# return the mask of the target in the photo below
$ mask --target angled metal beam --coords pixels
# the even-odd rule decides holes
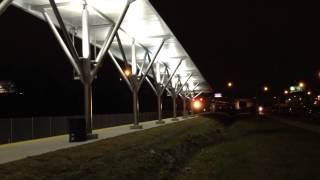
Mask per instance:
[[[191,95],[189,94],[193,93],[200,83],[197,83],[191,91],[189,89],[189,93],[186,95]]]
[[[170,74],[168,68],[166,68],[166,73],[169,78],[170,76]],[[166,65],[166,67],[167,67],[167,66]]]
[[[111,19],[99,10],[95,7],[89,4],[89,5],[99,16],[113,24],[114,24],[113,20]]]
[[[200,85],[199,81],[194,87],[192,90],[193,91]]]
[[[181,63],[183,59],[180,59],[179,63],[178,64],[169,78],[161,91],[161,95],[167,87],[168,85],[169,84],[176,73],[181,64]]]
[[[75,60],[75,61],[79,62],[79,57],[77,52],[75,48],[72,43],[71,39],[67,30],[64,23],[59,11],[56,4],[54,0],[49,0],[51,6],[57,20],[63,34],[66,42],[66,44],[69,49],[71,54]]]
[[[189,93],[188,91],[187,96],[192,94],[192,92],[193,94],[196,88],[197,88],[200,83],[198,83],[193,87],[192,91],[191,89],[190,91],[188,87]]]
[[[146,77],[146,80],[152,89],[155,93],[157,96],[157,90],[156,89],[148,77]]]
[[[181,83],[180,77],[178,77],[178,81],[176,83],[174,89],[176,93],[178,89],[177,89],[179,85],[183,85]],[[177,94],[178,94],[178,93],[177,92]]]
[[[156,59],[164,44],[166,40],[167,39],[163,39],[155,54],[152,60],[153,61]]]
[[[164,44],[165,40],[165,39],[163,40],[162,41],[159,47],[152,60],[149,64],[146,69],[146,72],[140,80],[138,84],[138,88],[139,90],[141,86],[144,81],[145,78],[148,74],[150,70],[153,66],[153,64],[157,57]]]
[[[149,64],[146,69],[146,71],[147,72],[143,73],[143,75],[139,82],[138,83],[138,91],[141,87],[141,85],[142,85],[150,70],[153,66],[153,64],[155,60],[155,57]]]
[[[187,95],[187,97],[193,93],[193,92],[188,89],[188,90],[185,95],[186,97]]]
[[[152,89],[155,93],[157,96],[157,91],[155,87],[152,83],[148,77],[147,75],[145,79],[146,80]],[[138,65],[138,69],[140,69],[140,73],[141,71],[144,76],[144,73],[142,71],[142,65],[141,68],[138,64],[137,67]]]
[[[191,92],[189,88],[189,84],[186,84],[186,89],[184,93],[185,97],[186,96],[190,95]]]
[[[200,91],[197,95],[193,96],[193,98],[196,98],[204,92]]]
[[[13,0],[3,0],[0,4],[0,16],[4,13],[7,8],[9,7]]]
[[[48,12],[43,12],[43,14],[50,27],[54,34],[60,44],[60,45],[64,51],[72,65],[75,70],[80,77],[82,79],[83,74],[81,69],[75,59],[70,52],[65,43],[61,37],[54,24],[51,19],[47,13]]]
[[[152,66],[151,70],[154,80],[156,77],[156,75],[154,71],[154,68]],[[149,61],[150,63],[151,61],[151,59],[149,53],[147,51],[147,57]]]
[[[183,87],[187,84],[192,75],[192,72],[188,77],[184,84],[178,89],[177,94],[178,94],[182,91]]]
[[[188,96],[192,93],[190,90],[188,86],[187,85],[187,90],[184,95],[185,97],[191,100],[192,98]]]
[[[170,88],[167,87],[165,90],[167,90],[167,91],[171,96],[173,94]]]
[[[99,68],[102,64],[103,58],[105,54],[109,49],[116,34],[127,12],[129,8],[131,1],[129,0],[127,0],[127,2],[124,9],[123,10],[120,16],[115,24],[113,29],[112,30],[110,36],[105,41],[103,44],[101,49],[96,59],[97,64],[91,72],[91,75],[94,77],[97,73]],[[50,0],[52,1],[54,0]]]
[[[141,77],[143,70],[144,67],[146,62],[146,58],[147,54],[145,54],[142,65],[143,66],[139,67],[140,71],[139,69],[138,77]]]
[[[116,37],[119,48],[123,59],[126,66],[128,65],[128,62],[124,51],[120,37],[118,33],[116,33]]]
[[[165,66],[165,70],[164,70],[162,78],[160,82],[161,86],[163,84],[166,76],[167,66]],[[161,72],[160,75],[161,77]]]
[[[182,99],[186,97],[181,94],[178,94],[178,97],[179,95]]]
[[[113,55],[109,49],[108,53],[116,67],[120,73],[123,79],[124,79],[128,86],[131,91],[132,92],[133,92],[133,88],[129,80],[125,74],[122,69]]]

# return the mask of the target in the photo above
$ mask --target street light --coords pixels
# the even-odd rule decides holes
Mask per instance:
[[[265,92],[269,91],[269,87],[268,86],[264,86],[263,89]]]
[[[131,73],[130,69],[126,68],[124,71],[124,73],[128,78],[131,74]]]
[[[307,94],[310,95],[312,94],[311,91],[308,91]]]
[[[304,88],[305,86],[306,85],[302,82],[299,82],[299,86],[300,88]]]
[[[286,95],[290,92],[288,90],[284,90],[284,94]]]
[[[230,89],[233,85],[233,83],[232,82],[228,82],[227,85]]]

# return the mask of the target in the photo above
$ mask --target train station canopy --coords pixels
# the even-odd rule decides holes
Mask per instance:
[[[124,18],[118,31],[119,37],[123,48],[119,48],[116,37],[114,38],[110,48],[111,53],[119,60],[126,61],[131,65],[132,59],[132,46],[134,46],[136,63],[141,67],[146,60],[147,52],[154,57],[162,43],[163,45],[157,56],[157,62],[161,63],[160,72],[164,73],[168,72],[172,74],[182,58],[180,66],[176,72],[176,76],[172,80],[172,84],[183,83],[187,81],[188,89],[194,89],[195,93],[204,92],[210,92],[210,87],[197,68],[188,54],[158,13],[153,7],[148,0],[136,0],[131,2],[130,6]],[[81,38],[82,34],[82,12],[84,3],[88,4],[89,20],[89,25],[90,43],[98,49],[102,47],[103,43],[110,33],[114,24],[121,15],[128,0],[73,0],[69,1],[63,0],[55,0],[56,4],[69,33]],[[54,24],[59,28],[59,24],[50,5],[49,0],[14,0],[13,4],[27,12],[45,21],[43,14],[44,10],[51,18]],[[156,79],[150,70],[148,75],[153,78]],[[186,79],[192,74],[188,81]],[[123,52],[127,56],[123,57]]]

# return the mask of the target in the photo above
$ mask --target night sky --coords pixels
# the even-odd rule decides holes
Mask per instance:
[[[261,89],[264,84],[270,85],[275,94],[281,93],[290,85],[295,85],[298,81],[302,80],[306,82],[310,88],[320,90],[318,84],[320,83],[317,73],[320,67],[320,58],[319,51],[320,47],[319,24],[319,12],[315,5],[310,2],[300,1],[264,0],[240,0],[206,1],[151,0],[151,1],[189,53],[200,70],[214,89],[219,89],[224,88],[228,80],[234,81],[239,94],[250,95]]]
[[[319,53],[320,33],[317,6],[301,1],[297,2],[293,1],[247,0],[207,1],[150,0],[156,9],[182,44],[214,91],[223,91],[228,80],[235,82],[235,93],[239,96],[253,96],[265,85],[270,85],[272,94],[280,94],[290,85],[296,84],[300,81],[304,81],[313,92],[320,92],[319,81],[317,73],[320,68]],[[14,7],[10,7],[0,18],[1,49],[0,64],[0,80],[11,80],[15,82],[19,91],[24,95],[0,96],[0,116],[53,115],[59,115],[78,114],[82,113],[82,89],[79,81],[74,81],[72,68],[46,23]],[[107,58],[94,84],[94,113],[100,113],[131,112],[131,94],[125,83],[119,80],[120,76],[111,61]],[[156,98],[150,88],[145,83],[140,96],[141,111],[156,111]],[[164,106],[166,110],[171,106]]]

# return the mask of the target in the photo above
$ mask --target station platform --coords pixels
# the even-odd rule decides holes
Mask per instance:
[[[32,156],[34,156],[54,151],[58,150],[77,146],[94,142],[101,140],[110,138],[122,135],[157,127],[173,123],[180,122],[184,120],[193,118],[196,116],[191,116],[187,118],[178,117],[179,121],[172,121],[172,118],[162,119],[166,122],[163,124],[156,124],[156,120],[138,123],[144,127],[141,129],[130,129],[131,124],[124,125],[95,130],[93,132],[94,134],[98,134],[98,139],[95,139],[82,142],[74,142],[70,143],[68,134],[64,135],[45,138],[31,140],[14,143],[8,144],[0,145],[0,164],[2,164],[26,158]]]

